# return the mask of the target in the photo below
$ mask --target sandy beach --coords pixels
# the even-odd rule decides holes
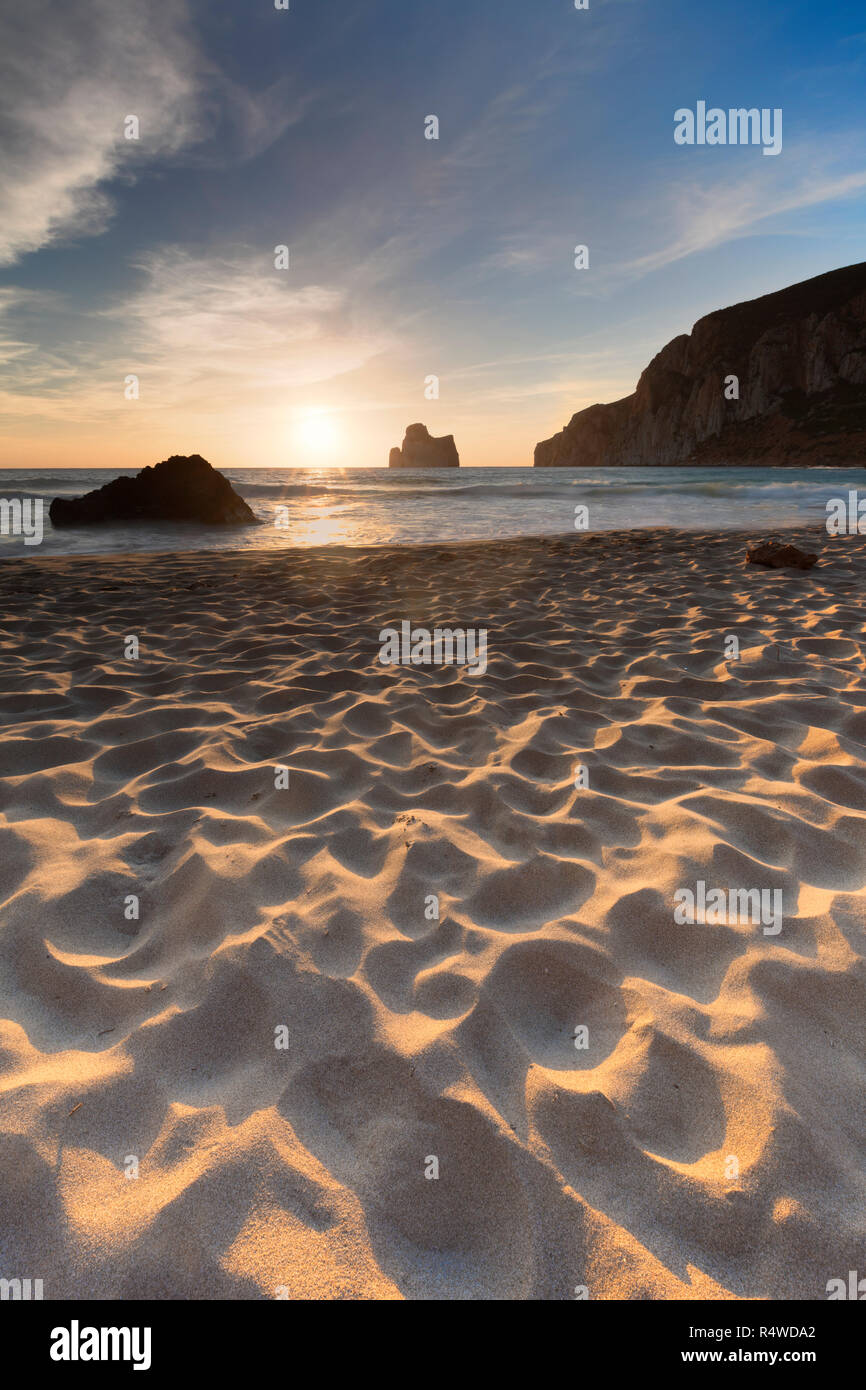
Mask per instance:
[[[0,1250],[3,1274],[43,1279],[46,1299],[826,1299],[827,1281],[864,1267],[866,1240],[866,708],[862,621],[866,536],[788,535],[821,556],[810,573],[745,565],[746,535],[663,531],[417,548],[42,558],[0,564],[0,708],[4,778],[0,791]],[[402,623],[485,628],[487,669],[381,664],[380,630]],[[677,893],[752,893],[783,910],[752,920],[675,921]]]

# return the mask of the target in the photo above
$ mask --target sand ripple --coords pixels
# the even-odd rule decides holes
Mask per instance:
[[[823,539],[823,564],[805,576],[743,567],[738,537],[647,534],[637,547],[628,536],[392,551],[26,561],[0,567],[4,778],[0,802],[0,1274],[44,1278],[47,1297],[573,1298],[581,1285],[595,1298],[823,1298],[827,1280],[862,1265],[866,1220],[866,986],[866,705],[860,600],[866,568],[862,538]],[[488,627],[488,670],[385,668],[377,662],[379,629],[402,620]],[[746,921],[675,925],[674,893],[701,880],[714,887],[783,891],[784,915],[778,935]],[[739,637],[740,660],[726,659],[726,635]],[[141,641],[138,661],[123,657],[130,633]],[[275,786],[274,766],[289,768],[289,788]]]

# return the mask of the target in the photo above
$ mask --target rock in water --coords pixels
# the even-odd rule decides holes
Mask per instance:
[[[216,525],[257,524],[257,518],[248,505],[235,491],[227,479],[199,455],[172,457],[154,466],[147,466],[133,478],[121,477],[77,499],[54,498],[48,512],[52,525],[57,527],[116,522],[161,521],[195,522]]]
[[[817,555],[806,552],[791,544],[780,545],[772,539],[751,547],[747,552],[747,562],[773,568],[782,568],[791,567],[804,570],[809,569],[817,563]]]
[[[763,297],[711,313],[694,324],[691,334],[672,339],[643,371],[634,394],[616,402],[591,406],[577,413],[561,432],[536,445],[535,466],[731,465],[862,465],[866,445],[866,262],[837,270]]]
[[[402,449],[394,448],[390,451],[389,468],[459,467],[459,458],[453,435],[435,438],[430,435],[424,424],[413,424],[407,427]]]

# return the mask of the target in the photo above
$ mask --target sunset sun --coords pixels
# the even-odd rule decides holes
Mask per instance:
[[[333,418],[324,411],[317,409],[309,409],[299,414],[295,421],[294,432],[294,443],[309,458],[321,458],[335,453],[341,442],[340,431]]]

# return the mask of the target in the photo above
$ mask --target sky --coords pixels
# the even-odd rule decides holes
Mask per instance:
[[[140,467],[176,453],[201,453],[216,466],[382,466],[410,423],[422,421],[435,435],[453,433],[464,465],[531,465],[534,447],[587,405],[627,395],[656,351],[708,312],[866,258],[866,12],[861,4],[773,0],[592,0],[580,11],[571,0],[288,0],[112,0],[0,0],[0,467]],[[675,111],[707,107],[782,110],[782,150],[768,157],[759,145],[677,144]],[[588,266],[575,266],[575,247],[588,247]]]

